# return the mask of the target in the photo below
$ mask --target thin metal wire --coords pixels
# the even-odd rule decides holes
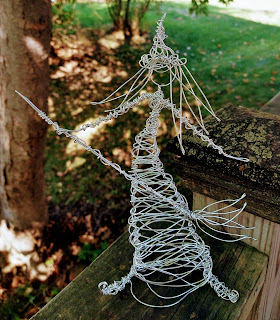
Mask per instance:
[[[239,295],[236,290],[231,290],[212,273],[213,264],[209,248],[196,231],[196,226],[213,238],[225,241],[234,241],[252,237],[213,229],[218,226],[241,229],[250,229],[234,221],[245,207],[246,203],[239,210],[233,207],[243,199],[245,195],[235,200],[228,199],[211,204],[200,210],[190,211],[185,197],[179,193],[171,175],[165,172],[159,156],[160,152],[156,141],[161,111],[166,108],[171,111],[181,150],[185,153],[182,141],[182,127],[190,129],[205,142],[221,154],[232,159],[248,162],[248,159],[229,155],[223,151],[222,147],[215,144],[208,136],[202,133],[207,131],[204,125],[200,108],[203,107],[216,117],[207,99],[185,65],[187,61],[179,58],[172,49],[165,45],[164,41],[167,37],[163,26],[164,15],[162,19],[158,21],[158,25],[151,50],[148,54],[142,56],[140,62],[141,69],[118,89],[101,102],[95,104],[104,103],[122,98],[121,102],[116,109],[107,110],[108,116],[100,117],[93,123],[86,123],[76,130],[70,130],[61,127],[33,104],[28,98],[17,92],[48,124],[52,125],[58,134],[62,134],[78,143],[96,156],[103,164],[111,166],[131,182],[131,202],[132,206],[128,222],[130,235],[129,240],[135,249],[131,269],[127,275],[109,285],[105,282],[99,283],[99,289],[106,295],[115,295],[124,288],[126,284],[131,283],[131,292],[136,300],[147,306],[154,307],[167,307],[175,305],[184,299],[187,295],[208,283],[221,298],[236,302]],[[117,164],[105,158],[98,149],[94,149],[83,140],[73,133],[95,127],[114,118],[117,118],[137,106],[146,98],[151,111],[144,128],[135,138],[132,153],[132,166],[129,173],[125,171]],[[169,72],[170,99],[165,99],[159,84],[156,93],[145,93],[133,99],[151,79],[154,72]],[[169,300],[166,305],[153,305],[138,298],[133,289],[132,280],[134,276],[145,282],[152,293],[160,299]],[[198,109],[199,117],[197,121],[200,129],[190,123],[186,117],[182,116],[183,101],[195,116],[186,96],[186,92],[191,94],[195,99]],[[178,81],[180,88],[178,109],[173,103],[173,81]],[[182,67],[183,66],[206,102],[197,97]],[[131,86],[127,93],[117,97],[113,97],[120,89],[131,82]],[[165,296],[160,288],[175,288],[182,291]],[[200,270],[200,279],[192,280],[191,275]],[[235,236],[229,240],[222,239],[218,236],[223,234]],[[215,204],[225,204],[223,208],[210,211]],[[180,120],[179,131],[176,126],[176,118]],[[187,87],[183,82],[184,78],[187,82]],[[208,229],[218,235],[210,233]]]

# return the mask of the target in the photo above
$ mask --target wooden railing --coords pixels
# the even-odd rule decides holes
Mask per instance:
[[[137,302],[131,295],[129,285],[117,296],[103,296],[98,289],[98,283],[102,281],[112,282],[127,274],[130,268],[134,250],[129,243],[127,233],[122,236],[49,303],[32,318],[35,319],[84,319],[143,319],[147,320],[168,319],[179,320],[183,319],[204,320],[280,320],[280,178],[280,117],[240,107],[229,106],[218,111],[217,115],[221,118],[221,122],[208,118],[205,123],[215,143],[222,146],[226,152],[237,156],[248,157],[251,162],[243,163],[220,156],[215,150],[209,148],[189,131],[184,135],[183,144],[187,155],[182,156],[176,139],[168,145],[168,149],[176,155],[176,167],[184,186],[193,191],[193,209],[200,209],[217,200],[240,197],[244,192],[248,195],[246,211],[239,217],[239,221],[243,224],[257,228],[245,231],[258,240],[245,240],[246,244],[242,243],[224,243],[203,235],[205,242],[210,246],[213,259],[214,273],[231,288],[238,290],[240,294],[238,302],[234,304],[217,297],[208,284],[189,295],[178,305],[168,308],[149,308]],[[159,303],[142,282],[134,278],[133,283],[140,298],[152,304]]]
[[[269,256],[268,267],[263,287],[248,319],[269,320],[280,319],[280,176],[280,117],[275,114],[280,114],[280,94],[270,101],[263,109],[267,112],[271,110],[274,114],[270,114],[244,108],[229,106],[222,109],[217,112],[222,121],[218,122],[208,118],[205,125],[209,128],[210,134],[215,142],[224,147],[227,153],[249,158],[251,162],[245,163],[230,160],[218,155],[215,151],[208,148],[198,139],[190,134],[184,134],[184,145],[187,155],[176,159],[177,171],[181,178],[182,184],[193,191],[193,210],[200,209],[213,202],[228,198],[238,198],[242,193],[246,193],[247,208],[238,218],[238,222],[245,225],[254,226],[254,230],[241,231],[257,239],[255,240],[247,239],[243,241]],[[167,148],[175,154],[180,155],[180,150],[175,139]],[[211,210],[216,210],[212,206]]]

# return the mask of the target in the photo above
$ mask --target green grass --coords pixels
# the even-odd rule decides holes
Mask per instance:
[[[92,58],[96,60],[99,66],[112,69],[117,68],[119,62],[130,77],[139,67],[137,62],[142,54],[149,50],[156,25],[156,21],[161,18],[164,12],[168,13],[164,24],[168,37],[165,42],[183,57],[188,57],[187,65],[208,98],[212,106],[216,110],[229,103],[258,109],[274,96],[280,88],[279,72],[280,63],[279,48],[280,30],[278,26],[267,25],[231,16],[234,10],[209,6],[209,15],[193,17],[187,15],[187,5],[182,2],[163,2],[158,5],[151,7],[144,19],[142,28],[149,34],[147,44],[140,46],[122,46],[113,50],[94,52]],[[90,153],[80,155],[86,160],[85,164],[62,176],[57,173],[65,171],[66,160],[73,160],[74,156],[66,156],[64,151],[68,141],[57,136],[53,131],[48,138],[46,169],[48,193],[52,198],[52,203],[65,203],[69,205],[85,201],[93,203],[97,206],[121,213],[129,208],[129,192],[130,184],[115,174],[113,170],[100,164]],[[58,122],[62,127],[72,128],[89,117],[102,115],[102,107],[92,109],[81,97],[87,89],[87,101],[101,100],[117,88],[125,79],[115,77],[109,84],[94,83],[94,89],[89,89],[87,83],[83,82],[84,71],[81,71],[72,82],[81,84],[74,90],[68,88],[69,83],[64,79],[52,80],[52,92],[57,94],[57,99],[53,94],[54,104],[56,108],[56,116],[53,120]],[[114,161],[119,162],[112,154],[113,148],[120,147],[129,154],[129,144],[133,143],[133,137],[143,127],[147,114],[147,109],[142,116],[131,113],[124,116],[112,126],[107,125],[105,133],[98,136],[92,142],[95,148],[99,148]],[[109,31],[113,27],[105,3],[77,3],[75,11],[76,18],[82,28],[94,29],[100,31],[89,33],[94,46],[103,33],[99,30]],[[159,140],[161,148],[171,139],[171,131],[172,121],[169,113],[162,117],[168,126],[168,131]],[[78,106],[82,106],[83,112],[74,117],[70,113]],[[132,131],[129,138],[124,137],[128,129]],[[168,163],[170,159],[166,158],[164,163]]]
[[[112,25],[111,24],[110,18],[107,9],[106,2],[102,3],[98,2],[96,3],[93,2],[89,3],[80,3],[76,4],[76,16],[78,19],[82,27],[98,29],[101,28],[107,28]]]
[[[166,42],[183,57],[187,55],[188,61],[187,65],[204,90],[215,110],[228,103],[239,104],[251,108],[259,108],[278,92],[280,85],[279,73],[280,61],[280,47],[279,43],[280,35],[280,27],[267,25],[231,16],[230,14],[236,10],[228,9],[229,15],[226,8],[209,7],[209,15],[193,17],[186,16],[188,5],[181,2],[163,2],[153,7],[147,12],[143,22],[143,28],[149,32],[153,32],[156,25],[156,20],[160,18],[164,12],[168,13],[164,23],[166,31],[169,37]],[[76,15],[80,22],[82,27],[105,28],[110,28],[110,20],[104,3],[85,3],[77,5]]]

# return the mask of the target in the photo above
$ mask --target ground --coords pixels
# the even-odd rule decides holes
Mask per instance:
[[[75,128],[86,122],[91,122],[113,105],[93,106],[89,102],[102,100],[139,69],[138,61],[141,55],[149,50],[156,21],[167,11],[165,25],[168,36],[167,42],[179,55],[188,59],[188,66],[215,110],[229,103],[240,105],[250,108],[259,108],[276,94],[280,84],[279,75],[280,60],[279,51],[279,41],[280,31],[278,26],[264,24],[232,16],[233,12],[222,7],[210,7],[209,16],[189,16],[186,5],[181,2],[163,2],[148,11],[143,23],[143,35],[134,39],[131,45],[125,44],[121,33],[111,33],[109,20],[104,3],[77,3],[75,24],[64,29],[54,26],[50,63],[51,71],[51,87],[49,99],[49,116],[62,127]],[[42,239],[37,238],[36,242],[39,255],[51,272],[47,280],[42,282],[37,279],[30,282],[20,268],[14,269],[9,274],[2,274],[0,293],[3,302],[0,312],[0,319],[27,319],[61,290],[87,265],[92,261],[126,229],[130,205],[129,193],[130,187],[129,183],[110,168],[104,166],[90,154],[85,152],[72,142],[55,134],[50,127],[48,135],[45,167],[50,218]],[[134,137],[143,127],[149,111],[145,106],[140,106],[117,121],[113,121],[81,137],[96,148],[100,148],[105,156],[122,165],[125,170],[129,170],[131,162],[130,154]],[[178,178],[173,171],[171,158],[164,148],[167,142],[175,134],[170,115],[167,111],[162,117],[159,135],[159,146],[163,149],[162,160],[178,182]],[[148,87],[148,92],[154,88]]]

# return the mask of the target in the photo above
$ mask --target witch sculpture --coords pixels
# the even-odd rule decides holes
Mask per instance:
[[[160,114],[163,109],[170,109],[176,129],[176,119],[180,123],[176,133],[183,154],[185,153],[182,143],[182,126],[191,130],[210,146],[225,156],[236,160],[248,162],[247,158],[238,158],[227,154],[208,137],[208,133],[203,122],[201,108],[204,108],[217,119],[207,99],[186,66],[186,59],[182,59],[163,41],[167,38],[163,24],[164,16],[158,23],[152,47],[149,52],[141,57],[139,71],[108,97],[98,104],[120,99],[121,101],[115,109],[108,110],[108,116],[100,117],[93,123],[84,124],[77,130],[69,130],[61,127],[38,108],[22,94],[18,93],[48,124],[52,125],[58,135],[62,134],[78,143],[96,156],[105,165],[111,166],[131,182],[131,207],[129,222],[130,242],[135,249],[131,269],[127,275],[109,285],[105,282],[99,283],[99,289],[106,295],[115,295],[129,283],[131,287],[131,292],[135,299],[148,306],[155,307],[169,307],[179,302],[192,292],[208,283],[221,298],[236,302],[239,296],[238,291],[227,288],[212,272],[212,260],[209,248],[195,230],[197,226],[209,235],[219,239],[219,235],[227,232],[214,229],[215,225],[231,228],[248,228],[241,225],[234,220],[242,211],[246,204],[240,209],[235,209],[234,205],[245,197],[235,200],[224,200],[225,208],[210,212],[211,206],[193,212],[189,210],[186,198],[178,192],[171,175],[165,172],[159,156],[160,152],[156,140]],[[144,100],[148,101],[148,105],[151,110],[144,129],[135,138],[132,153],[132,166],[129,172],[124,171],[119,165],[105,158],[99,150],[92,147],[74,134],[80,131],[94,128],[101,123],[117,118],[140,104]],[[132,282],[132,277],[136,277],[145,283],[154,295],[167,300],[166,305],[152,305],[145,301],[140,301],[134,292]],[[155,76],[159,73],[169,73],[169,80],[167,84],[162,85],[156,81]],[[189,109],[196,121],[196,125],[191,124],[188,118],[182,115],[183,105]],[[144,93],[139,96],[140,91],[146,87],[147,83],[155,85],[157,90],[153,93]],[[165,296],[161,293],[163,287],[175,289],[175,295]],[[173,88],[176,81],[179,88],[178,104],[174,104],[175,96]],[[195,113],[188,99],[190,95],[195,101],[197,109]],[[127,84],[129,88],[126,93],[121,95],[115,94]],[[235,237],[228,241],[234,241],[248,237],[232,233]],[[169,95],[168,99],[164,99],[163,86],[168,88]],[[194,278],[190,276],[194,273],[200,273]],[[211,231],[216,232],[214,236]]]

